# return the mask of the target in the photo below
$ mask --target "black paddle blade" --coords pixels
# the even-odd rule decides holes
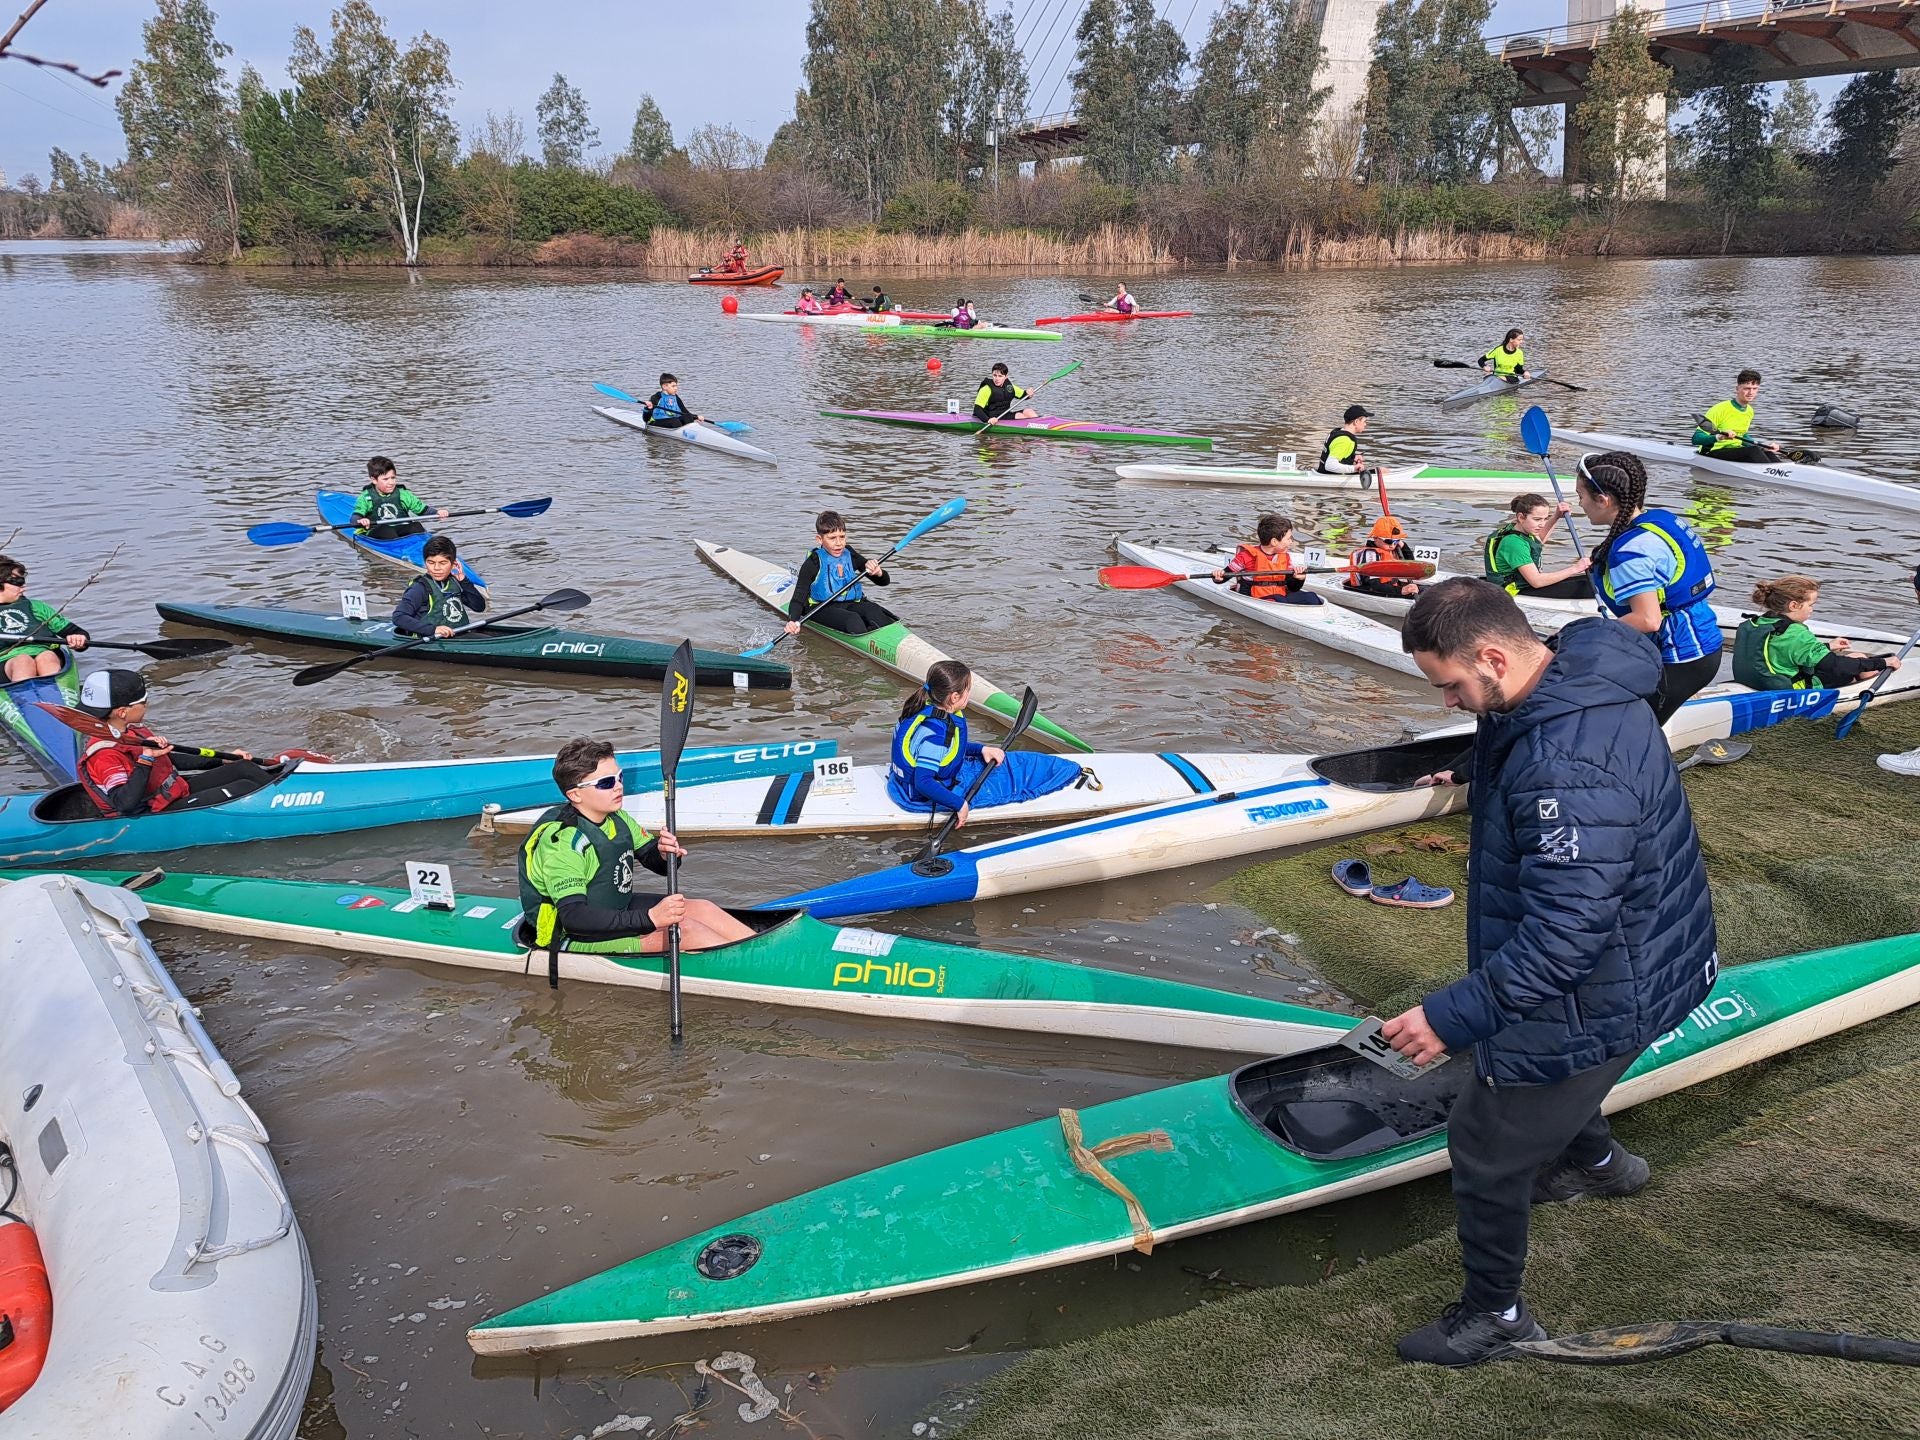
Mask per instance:
[[[533,608],[543,610],[572,611],[584,608],[590,604],[590,597],[582,591],[569,588],[553,592],[538,602]]]
[[[307,687],[327,680],[342,672],[361,660],[372,658],[370,654],[356,656],[349,660],[310,667],[299,672],[293,677],[292,684],[296,687]]]
[[[1024,734],[1031,725],[1037,713],[1038,698],[1036,693],[1030,686],[1024,690],[1022,701],[1013,724],[1009,729],[1003,741],[1003,748],[1009,747]]]
[[[670,792],[691,725],[695,672],[691,641],[686,639],[675,650],[663,675],[660,728],[661,771],[666,787]]]
[[[234,648],[234,642],[207,637],[203,638],[166,639],[134,644],[128,643],[124,648],[137,649],[149,657],[159,659],[185,659],[200,658],[221,653]],[[109,648],[108,642],[93,642],[102,648]],[[123,648],[120,644],[112,644],[110,648]]]

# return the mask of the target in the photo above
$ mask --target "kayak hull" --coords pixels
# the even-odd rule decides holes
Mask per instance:
[[[1350,1017],[1267,999],[1125,972],[824,924],[800,914],[741,911],[759,933],[727,947],[682,954],[682,987],[687,995],[892,1018],[1246,1053],[1286,1053],[1323,1044],[1352,1025]],[[137,893],[155,920],[225,934],[544,978],[547,953],[526,951],[513,937],[521,913],[517,898],[462,895],[451,912],[424,908],[396,887],[169,873]],[[664,957],[566,951],[559,956],[561,977],[660,992],[668,985]],[[133,872],[89,872],[110,885],[133,879]],[[0,872],[0,879],[20,878],[23,872]]]
[[[695,422],[681,427],[665,428],[649,425],[640,411],[607,406],[593,406],[594,412],[624,427],[642,432],[651,439],[670,440],[742,459],[777,466],[776,456],[717,427]]]
[[[432,533],[428,532],[387,540],[370,539],[350,529],[334,531],[353,548],[375,561],[415,574],[424,573],[423,548]],[[352,493],[321,490],[316,493],[316,505],[323,522],[330,526],[349,526],[358,496]],[[484,590],[488,586],[474,564],[463,553],[461,562],[473,584]],[[429,517],[422,517],[421,523],[426,524]]]
[[[852,768],[849,794],[816,793],[812,772],[694,784],[680,783],[676,798],[675,833],[682,836],[720,837],[805,835],[924,830],[931,824],[928,811],[905,809],[893,801],[887,786],[887,766],[871,765]],[[1235,789],[1269,783],[1290,769],[1294,757],[1251,754],[1096,753],[1078,757],[1099,784],[1074,785],[1031,800],[1001,806],[973,806],[968,826],[1049,823],[1107,813],[1220,789]],[[664,799],[635,792],[624,806],[646,829],[664,828]],[[507,833],[524,833],[538,819],[538,809],[496,815],[495,828]]]
[[[0,863],[43,866],[117,854],[162,853],[194,847],[348,832],[430,820],[472,819],[488,803],[537,814],[559,799],[552,783],[552,755],[532,755],[489,759],[346,764],[299,761],[280,768],[272,784],[222,804],[173,809],[132,817],[104,817],[72,785],[49,793],[0,796]],[[773,745],[700,747],[683,753],[677,774],[682,785],[801,771],[836,752],[837,742],[806,740]],[[661,782],[658,751],[623,751],[616,754],[630,794],[658,789]]]
[[[1600,432],[1555,431],[1554,442],[1585,450],[1622,450],[1649,461],[1693,468],[1758,486],[1769,486],[1920,514],[1920,489],[1819,465],[1799,464],[1784,460],[1761,464],[1739,463],[1700,454],[1692,446]]]
[[[1424,678],[1410,655],[1403,650],[1400,633],[1389,625],[1339,605],[1324,602],[1316,605],[1282,603],[1250,597],[1226,585],[1207,580],[1185,580],[1171,587],[1279,633],[1321,644],[1345,654],[1415,678]],[[1223,567],[1227,559],[1215,553],[1186,551],[1115,539],[1115,551],[1127,561],[1181,574]]]
[[[980,324],[964,329],[934,323],[904,321],[874,332],[893,337],[907,336],[929,338],[1006,341],[1033,341],[1058,342],[1063,338],[1059,333],[1042,329]]]
[[[1187,311],[1174,311],[1158,312],[1136,311],[1124,314],[1110,311],[1101,311],[1040,318],[1033,323],[1039,327],[1069,324],[1109,322],[1125,322],[1148,319],[1188,318],[1195,312]]]
[[[1223,466],[1192,466],[1147,462],[1116,466],[1116,473],[1122,480],[1188,484],[1230,488],[1243,487],[1359,493],[1373,493],[1377,488],[1371,476],[1326,474],[1310,470]],[[1531,490],[1551,495],[1551,484],[1544,473],[1446,466],[1421,462],[1411,462],[1385,470],[1388,496],[1407,493],[1512,497]]]
[[[820,412],[824,417],[860,420],[883,425],[974,434],[1013,435],[1045,439],[1212,449],[1213,441],[1206,437],[1109,425],[1101,422],[1077,421],[1042,415],[1031,419],[997,421],[984,427],[969,414],[828,409]]]
[[[900,621],[868,634],[849,635],[811,621],[804,628],[878,663],[915,684],[922,684],[931,665],[951,657],[911,632]],[[787,615],[796,578],[792,571],[729,546],[697,540],[694,547],[703,559],[731,578],[778,614]],[[1010,725],[1017,716],[1020,702],[975,670],[970,711],[1002,725]],[[1060,750],[1091,751],[1093,746],[1038,713],[1027,733]]]
[[[700,285],[743,286],[774,285],[784,275],[784,266],[764,266],[736,272],[700,271],[688,276],[689,283]]]
[[[501,625],[415,647],[393,658],[574,675],[648,679],[662,678],[675,647],[664,643],[549,627]],[[379,649],[403,639],[386,620],[354,620],[318,613],[277,608],[156,602],[156,609],[165,620],[296,644],[361,652]],[[791,671],[776,662],[699,649],[693,651],[697,685],[761,689],[790,689]]]
[[[1370,1063],[1334,1049],[1148,1092],[933,1151],[753,1212],[487,1319],[468,1333],[469,1344],[481,1355],[517,1354],[721,1326],[769,1322],[1069,1265],[1333,1202],[1439,1172],[1449,1164],[1443,1123],[1448,1095],[1464,1082],[1463,1061],[1432,1072],[1413,1085],[1356,1075],[1350,1091],[1384,1100],[1379,1116],[1419,1108],[1400,1140],[1363,1153],[1323,1159],[1290,1145],[1255,1110],[1264,1076],[1292,1071],[1337,1093],[1341,1077]],[[1610,1113],[1689,1087],[1920,1002],[1920,936],[1905,937],[1743,965],[1723,971],[1709,998],[1638,1060],[1604,1102]],[[1105,1170],[1137,1198],[1140,1218],[1076,1162],[1065,1127],[1070,1119],[1088,1147],[1130,1136],[1136,1144],[1105,1157]]]
[[[939,875],[920,875],[909,864],[890,867],[773,901],[774,906],[804,908],[820,918],[835,918],[1056,889],[1330,841],[1433,818],[1465,808],[1467,787],[1419,786],[1417,778],[1453,764],[1471,745],[1472,727],[1457,726],[1395,744],[1328,755],[1298,756],[1292,773],[1265,786],[1207,794],[946,852],[941,858],[951,867]],[[1738,686],[1717,686],[1688,701],[1666,724],[1667,741],[1674,751],[1796,719],[1819,720],[1834,714],[1866,688],[1864,684],[1843,689],[1757,692]],[[1884,706],[1920,694],[1920,670],[1897,672],[1873,703]]]
[[[1544,378],[1544,369],[1535,369],[1525,376],[1512,379],[1491,374],[1474,384],[1448,396],[1441,402],[1443,408],[1461,407],[1482,399],[1500,395],[1517,393]]]
[[[82,741],[80,735],[40,708],[40,702],[76,707],[79,703],[80,678],[74,652],[65,651],[61,669],[54,675],[0,684],[0,723],[17,747],[56,783],[71,783],[76,777]]]

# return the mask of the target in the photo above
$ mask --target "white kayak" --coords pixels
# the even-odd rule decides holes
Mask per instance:
[[[1424,820],[1464,808],[1467,786],[1419,786],[1418,778],[1455,763],[1471,748],[1472,726],[1461,725],[1395,744],[1327,755],[1293,755],[1289,773],[1269,784],[1196,796],[947,852],[930,865],[901,864],[768,902],[775,908],[799,907],[822,920],[1050,890],[1321,843]],[[1683,705],[1665,726],[1669,744],[1675,751],[1793,719],[1822,719],[1845,707],[1862,689],[1757,692],[1733,684],[1713,688]],[[1875,704],[1911,699],[1920,685],[1920,667],[1895,673]]]
[[[1524,376],[1511,379],[1497,374],[1489,374],[1474,384],[1448,396],[1441,402],[1444,407],[1456,407],[1496,395],[1514,393],[1543,379],[1545,373],[1543,369],[1535,369]]]
[[[1243,466],[1200,466],[1145,462],[1119,465],[1115,473],[1123,480],[1191,484],[1216,487],[1255,487],[1373,493],[1378,489],[1371,475],[1322,473],[1312,469]],[[1546,474],[1481,467],[1454,467],[1436,463],[1411,461],[1385,466],[1385,487],[1389,498],[1404,493],[1513,497],[1531,491],[1551,495],[1551,486]]]
[[[685,786],[676,793],[676,832],[683,836],[805,835],[927,829],[946,817],[899,807],[888,790],[886,765],[851,766],[847,791],[817,785],[814,772],[763,779]],[[1082,782],[1034,799],[1006,805],[974,807],[966,834],[979,825],[1061,821],[1107,813],[1211,791],[1267,784],[1286,772],[1296,757],[1284,755],[1132,752],[1087,754],[1073,757],[1084,769]],[[664,796],[632,795],[623,807],[651,832],[664,828]],[[544,810],[535,807],[495,816],[495,829],[518,833],[529,830]]]
[[[1555,430],[1554,442],[1586,451],[1621,450],[1648,461],[1693,468],[1756,485],[1794,490],[1834,499],[1845,499],[1920,514],[1920,487],[1907,486],[1817,464],[1803,464],[1784,459],[1765,463],[1742,463],[1701,454],[1690,445],[1607,433]]]
[[[52,1293],[51,1332],[39,1377],[0,1421],[7,1440],[180,1440],[203,1435],[245,1440],[288,1440],[296,1431],[316,1355],[316,1297],[306,1249],[259,1119],[240,1095],[241,1086],[139,930],[147,909],[133,893],[57,875],[39,875],[0,889],[0,1131],[19,1169],[19,1193],[11,1206],[36,1232]]]
[[[593,406],[595,412],[619,424],[643,432],[651,438],[676,440],[694,446],[770,465],[779,463],[774,455],[715,426],[697,421],[678,427],[653,426],[647,423],[642,412],[609,406]]]
[[[771,313],[742,313],[739,318],[760,322],[861,327],[859,326],[896,325],[902,322],[902,316],[892,313],[849,312],[813,315],[775,312]]]
[[[1210,579],[1181,581],[1174,588],[1294,638],[1305,639],[1416,678],[1424,678],[1415,663],[1403,650],[1398,630],[1348,608],[1329,603],[1307,605],[1255,599]],[[1115,550],[1124,560],[1182,574],[1222,568],[1225,558],[1220,553],[1163,548],[1115,538]]]

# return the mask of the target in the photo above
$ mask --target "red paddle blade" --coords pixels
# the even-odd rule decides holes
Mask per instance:
[[[1138,565],[1114,565],[1101,568],[1098,574],[1099,583],[1108,588],[1133,590],[1159,588],[1174,584],[1189,577],[1154,567]]]
[[[1369,563],[1358,567],[1360,575],[1372,578],[1416,581],[1429,578],[1436,573],[1436,567],[1432,562],[1388,560]]]
[[[114,739],[113,731],[105,720],[80,710],[53,702],[34,701],[37,706],[68,727],[84,735],[98,739]]]

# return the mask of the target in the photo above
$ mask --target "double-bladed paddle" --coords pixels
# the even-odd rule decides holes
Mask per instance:
[[[1540,459],[1552,486],[1558,504],[1566,505],[1565,497],[1549,457],[1552,433],[1550,420],[1543,408],[1534,404],[1522,415],[1521,433],[1525,449]],[[1577,551],[1585,552],[1572,518],[1571,507],[1562,515],[1569,536]]]
[[[1920,1343],[1891,1337],[1782,1329],[1722,1321],[1670,1321],[1601,1329],[1573,1335],[1514,1342],[1513,1349],[1528,1357],[1562,1362],[1597,1365],[1631,1364],[1666,1358],[1716,1344],[1740,1348],[1863,1362],[1920,1366]]]
[[[444,637],[430,635],[412,637],[399,643],[356,655],[348,659],[303,669],[292,678],[296,688],[319,683],[359,664],[431,643]],[[454,629],[452,635],[457,636],[487,627],[505,620],[537,611],[551,610],[565,612],[581,609],[590,603],[590,597],[576,589],[562,589],[546,596],[542,600],[488,617]]]
[[[1279,581],[1298,574],[1342,574],[1355,572],[1367,578],[1414,581],[1432,578],[1437,568],[1430,561],[1376,561],[1356,567],[1351,565],[1316,567],[1293,571],[1259,572],[1226,572],[1231,580]],[[1115,565],[1102,568],[1098,573],[1099,583],[1108,588],[1130,590],[1162,588],[1182,582],[1213,579],[1214,571],[1184,574],[1144,565]]]
[[[1536,382],[1552,384],[1574,392],[1584,392],[1587,388],[1543,374],[1535,374],[1527,377]],[[1467,362],[1449,359],[1436,359],[1431,360],[1435,368],[1475,370],[1479,368],[1478,362]],[[1518,377],[1501,376],[1513,384],[1518,384]]]
[[[107,721],[84,711],[53,702],[37,701],[39,707],[61,723],[91,739],[123,742],[127,737],[114,731]],[[237,753],[173,742],[167,742],[175,752],[223,762],[237,761],[248,758]],[[333,759],[329,755],[298,748],[279,751],[276,759],[283,761],[290,759],[331,764]],[[160,748],[156,742],[142,738],[139,742],[148,748]]]
[[[878,560],[877,567],[883,568],[886,562],[915,540],[941,525],[957,517],[966,510],[965,497],[955,497],[922,519]],[[740,658],[747,659],[757,658],[771,652],[787,635],[784,630],[771,641],[740,653]],[[815,610],[832,603],[866,577],[864,572],[858,573],[824,600],[811,608]]]
[[[974,431],[975,436],[981,434],[1011,414],[1014,407],[1026,400],[1030,400],[1054,382],[1077,370],[1085,361],[1075,360],[1054,373],[1038,385],[1025,396],[1016,398],[1011,405],[997,416],[991,416]]]
[[[937,855],[941,846],[960,820],[961,810],[951,813],[931,840],[922,855],[912,865],[913,872],[925,876],[943,875],[953,870],[952,862]],[[1015,720],[1000,744],[1003,750],[1011,747],[1028,729],[1037,713],[1037,695],[1031,687],[1026,687]],[[999,762],[986,762],[962,797],[962,809],[969,808]]]
[[[647,402],[631,395],[615,387],[599,382],[593,382],[594,388],[609,397],[647,409]],[[746,422],[705,420],[699,422],[733,434],[749,432],[754,428]]]
[[[676,772],[690,729],[695,677],[692,641],[684,639],[673,653],[663,678],[662,687],[659,751],[665,812],[665,832],[676,835]],[[670,1037],[675,1044],[682,1040],[680,926],[669,925],[665,939],[669,983]],[[666,855],[668,894],[679,895],[678,857],[669,851]]]
[[[1835,740],[1844,739],[1857,722],[1874,697],[1894,672],[1891,668],[1884,668],[1858,699],[1855,708],[1839,720],[1834,733]],[[1920,641],[1920,630],[1916,630],[1908,639],[1895,656],[1895,660],[1904,660]]]
[[[252,543],[265,547],[280,547],[298,544],[316,534],[334,531],[344,531],[360,528],[352,521],[339,524],[304,525],[290,522],[270,522],[252,527],[245,533]],[[447,518],[462,518],[496,513],[513,518],[533,518],[546,512],[554,502],[551,497],[505,503],[497,506],[451,511]]]
[[[1820,453],[1801,448],[1773,445],[1773,449],[1782,458],[1797,464],[1817,465],[1822,463],[1823,458]],[[1690,417],[1697,428],[1718,437],[1743,439],[1747,437],[1736,437],[1717,428],[1703,414],[1695,414]],[[1768,449],[1764,442],[1748,441],[1747,443],[1756,444]]]
[[[233,648],[233,642],[214,638],[160,639],[148,642],[129,642],[102,640],[89,637],[85,649],[134,651],[161,660],[192,659],[210,656]],[[67,649],[60,636],[45,631],[8,641],[11,646],[45,644]]]

